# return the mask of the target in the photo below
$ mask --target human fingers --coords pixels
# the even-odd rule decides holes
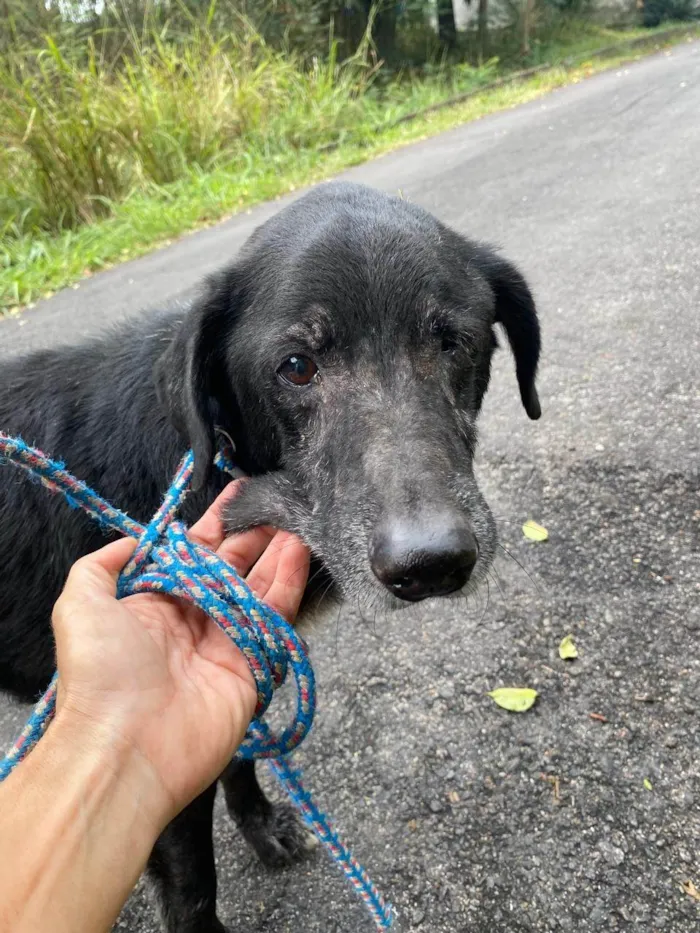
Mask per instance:
[[[310,559],[309,549],[297,536],[285,531],[278,531],[263,554],[252,569],[247,578],[247,583],[260,598],[272,608],[290,621],[294,620],[298,611],[308,578]]]
[[[117,582],[119,574],[131,556],[138,542],[131,538],[121,538],[100,549],[79,559],[70,570],[63,592],[58,603],[77,597],[83,597],[89,593],[97,592],[112,597],[116,596]]]
[[[203,515],[187,532],[190,539],[217,552],[219,556],[239,573],[244,576],[261,556],[274,534],[274,530],[262,527],[238,534],[226,537],[222,517],[222,510],[228,502],[237,495],[244,480],[235,480],[229,483]]]

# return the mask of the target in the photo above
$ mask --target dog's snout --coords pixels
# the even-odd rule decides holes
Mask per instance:
[[[421,517],[414,521],[386,521],[377,528],[371,539],[369,553],[372,570],[376,577],[394,595],[403,600],[417,601],[434,596],[442,596],[461,589],[467,582],[478,559],[478,542],[465,519],[443,514]]]

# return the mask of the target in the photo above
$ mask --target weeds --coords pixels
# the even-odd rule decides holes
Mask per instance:
[[[338,63],[333,46],[327,61],[305,67],[292,56],[269,49],[244,21],[238,34],[218,40],[197,25],[184,42],[173,43],[156,34],[145,43],[134,33],[116,62],[107,65],[90,39],[87,48],[60,49],[50,37],[39,54],[26,51],[9,53],[0,65],[0,226],[6,236],[21,236],[34,230],[54,232],[72,228],[110,213],[115,203],[133,193],[178,182],[192,172],[210,171],[222,164],[244,166],[251,153],[319,145],[337,139],[361,121],[362,99],[370,86],[373,70],[364,48],[347,62]]]
[[[339,61],[335,42],[324,59],[304,59],[269,47],[243,18],[237,31],[217,37],[203,22],[175,39],[164,28],[148,34],[129,31],[120,44],[107,35],[62,44],[48,37],[40,50],[12,49],[0,61],[0,309],[26,304],[48,290],[70,284],[87,272],[143,252],[154,243],[319,178],[420,135],[543,92],[546,83],[536,81],[514,94],[508,88],[458,111],[398,129],[393,126],[401,116],[480,87],[501,70],[496,59],[479,68],[461,63],[384,77],[367,40],[349,60]],[[595,27],[574,38],[565,32],[533,50],[538,60],[558,61],[568,54],[611,43],[617,34]],[[549,86],[564,82],[561,76],[552,75]]]

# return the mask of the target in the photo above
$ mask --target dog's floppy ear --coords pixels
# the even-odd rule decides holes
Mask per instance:
[[[200,489],[210,478],[215,450],[215,427],[220,425],[233,434],[231,421],[237,408],[226,375],[225,352],[226,338],[240,307],[240,295],[234,272],[227,272],[209,280],[202,296],[196,300],[183,320],[168,347],[154,364],[154,376],[159,400],[176,428],[194,452],[193,490]]]
[[[523,276],[514,265],[490,250],[486,250],[481,253],[479,264],[493,290],[495,301],[495,322],[501,325],[505,331],[515,360],[516,372],[522,403],[529,417],[534,420],[541,417],[541,409],[535,382],[541,347],[540,330],[534,299]]]

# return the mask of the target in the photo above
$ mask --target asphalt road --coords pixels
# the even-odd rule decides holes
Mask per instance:
[[[700,882],[700,47],[696,42],[557,92],[538,102],[468,125],[353,170],[346,177],[404,193],[462,231],[499,243],[528,273],[539,299],[546,346],[540,386],[544,419],[529,424],[519,406],[510,362],[503,353],[482,419],[480,473],[513,560],[502,554],[488,592],[472,604],[432,603],[386,618],[362,621],[349,608],[311,636],[322,696],[317,728],[301,756],[310,783],[398,910],[403,932],[458,933],[638,931],[645,933],[689,933],[700,924],[700,904],[679,888],[684,881]],[[175,297],[232,255],[255,225],[280,205],[272,204],[99,276],[0,326],[2,353],[72,338],[145,305]],[[285,933],[360,933],[373,927],[335,869],[321,854],[299,868],[270,877],[254,862],[220,809],[216,825],[221,917],[235,930]],[[484,693],[500,685],[528,685],[541,693],[535,708],[521,716],[498,709]],[[118,924],[129,933],[155,930],[155,916],[145,891],[138,889]],[[519,525],[530,516],[549,527],[550,541],[536,545],[523,539]],[[25,712],[2,701],[0,732],[8,741]],[[559,660],[558,641],[571,632],[580,650],[578,661]]]

